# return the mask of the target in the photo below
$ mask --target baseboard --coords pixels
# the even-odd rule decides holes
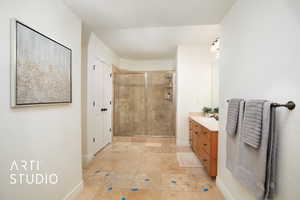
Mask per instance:
[[[178,140],[180,139],[176,138],[176,145],[179,146],[186,146],[184,147],[190,146],[190,142],[188,141]]]
[[[231,193],[227,188],[223,182],[218,176],[216,179],[216,184],[219,189],[222,193],[225,199],[226,200],[235,200],[235,199]]]
[[[76,198],[80,193],[83,189],[83,181],[82,181],[72,189],[71,192],[70,192],[62,199],[65,200],[75,200]]]

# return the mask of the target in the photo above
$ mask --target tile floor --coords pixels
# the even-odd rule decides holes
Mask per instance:
[[[207,176],[203,168],[181,168],[177,162],[176,152],[190,152],[191,148],[178,148],[175,144],[175,139],[169,138],[136,138],[114,137],[113,143],[97,154],[96,158],[84,170],[84,189],[77,200],[223,200],[223,197],[216,187],[215,183],[211,178]]]

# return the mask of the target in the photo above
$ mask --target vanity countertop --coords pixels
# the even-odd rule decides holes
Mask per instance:
[[[219,130],[218,121],[216,119],[202,116],[200,115],[190,115],[190,118],[197,122],[198,123],[202,125],[211,131],[217,131]]]

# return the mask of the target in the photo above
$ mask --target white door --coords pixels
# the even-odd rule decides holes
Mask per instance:
[[[102,108],[103,85],[102,74],[102,64],[100,61],[96,61],[95,63],[94,74],[95,82],[94,80],[95,85],[92,86],[94,89],[95,94],[94,95],[95,112],[94,127],[94,143],[95,153],[100,150],[103,146],[103,135],[102,137],[103,131],[103,124],[101,108]]]
[[[107,64],[103,63],[102,64],[102,69],[103,76],[102,74],[103,80],[103,89],[102,106],[103,112],[102,110],[103,129],[103,137],[104,145],[105,145],[111,142],[112,136],[112,73],[111,69]]]
[[[93,105],[93,114],[94,118],[92,123],[94,151],[96,153],[111,141],[111,109],[112,87],[111,70],[109,66],[100,60],[95,62],[93,72],[92,91],[92,98],[94,99],[92,103]]]

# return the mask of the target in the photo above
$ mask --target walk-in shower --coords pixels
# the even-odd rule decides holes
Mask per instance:
[[[114,136],[154,136],[175,137],[175,72],[171,71],[161,71],[159,72],[137,72],[115,73],[114,76]]]

